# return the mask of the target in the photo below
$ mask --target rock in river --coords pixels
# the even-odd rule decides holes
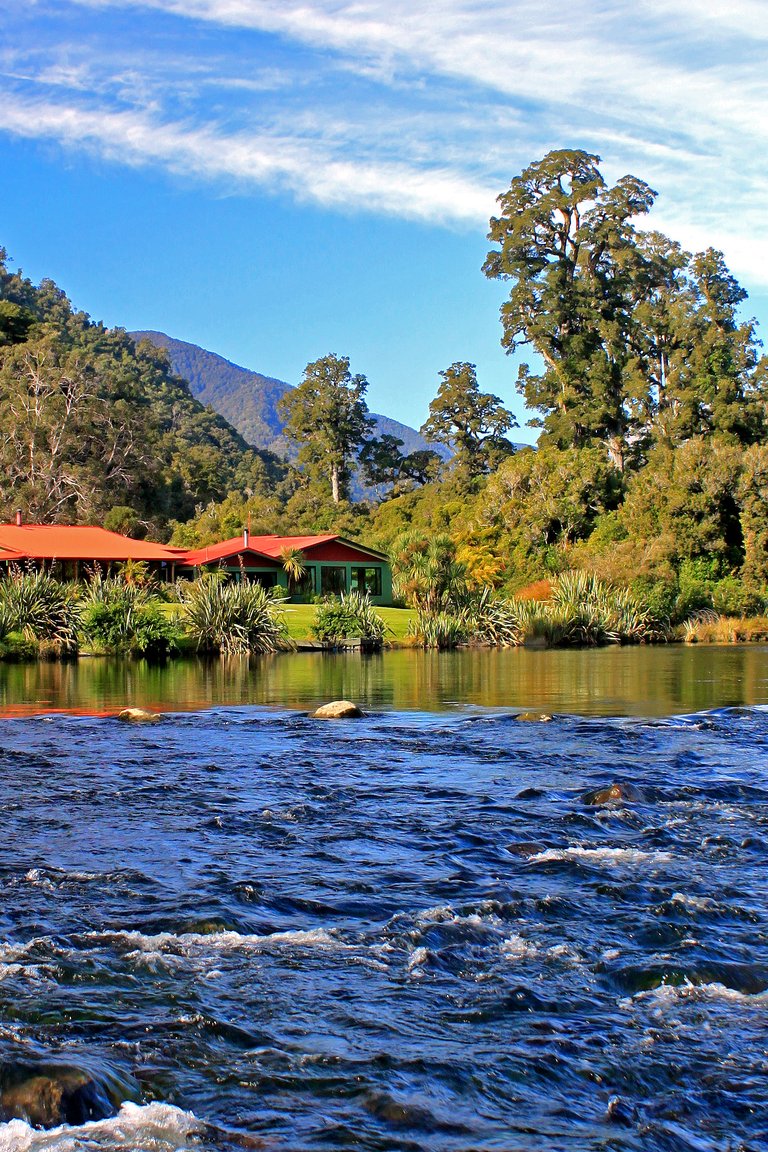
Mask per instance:
[[[343,700],[336,700],[323,705],[310,715],[314,718],[334,719],[341,718],[358,718],[364,715],[361,709],[355,704],[349,701]]]
[[[119,712],[117,718],[122,721],[132,723],[155,723],[160,722],[161,715],[138,707],[128,707]]]
[[[33,1127],[52,1128],[64,1124],[80,1125],[88,1121],[102,1119],[115,1115],[117,1111],[116,1103],[110,1096],[107,1086],[99,1083],[88,1073],[73,1066],[52,1064],[38,1065],[20,1065],[4,1070],[0,1085],[0,1119],[7,1121],[11,1119],[23,1119]]]
[[[642,797],[638,790],[629,784],[621,783],[614,783],[609,786],[587,792],[581,797],[584,803],[591,806],[598,806],[629,801],[641,801]]]

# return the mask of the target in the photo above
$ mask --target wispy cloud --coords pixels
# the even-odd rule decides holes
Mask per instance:
[[[418,169],[393,163],[343,159],[332,142],[274,134],[233,133],[181,124],[167,124],[136,112],[107,112],[51,103],[8,99],[0,107],[0,128],[21,137],[53,139],[66,146],[92,149],[110,161],[134,165],[160,163],[177,172],[215,180],[226,178],[240,182],[275,186],[327,206],[347,207],[352,199],[365,202],[372,211],[410,215],[415,218],[432,219],[437,212],[449,223],[488,216],[493,204],[492,192],[448,170]]]
[[[573,0],[567,7],[550,0],[446,0],[433,5],[406,0],[69,0],[54,7],[36,9],[47,30],[43,41],[6,60],[0,127],[9,132],[58,140],[66,147],[89,147],[117,162],[155,164],[203,178],[252,184],[333,206],[477,226],[487,219],[494,196],[521,166],[553,146],[583,146],[603,153],[609,177],[633,170],[663,193],[655,220],[687,243],[721,245],[740,274],[768,284],[768,239],[762,240],[762,206],[768,138],[768,76],[758,41],[768,39],[763,0],[647,0],[639,7],[628,0]],[[88,10],[88,34],[76,45],[71,38],[72,14]],[[125,21],[118,50],[98,24],[111,17]],[[162,19],[162,43],[155,48],[141,29]]]

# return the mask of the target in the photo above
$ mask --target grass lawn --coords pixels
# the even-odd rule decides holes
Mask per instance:
[[[287,604],[284,609],[286,621],[291,638],[298,641],[306,641],[311,639],[309,630],[314,618],[317,605],[311,604]],[[415,614],[411,609],[376,607],[376,612],[380,614],[387,628],[385,635],[385,643],[391,641],[402,642],[405,638],[409,622],[414,618]]]
[[[314,619],[317,605],[311,604],[287,604],[283,608],[290,638],[300,642],[311,641],[310,627]],[[411,609],[376,607],[376,610],[384,620],[387,630],[384,638],[385,644],[390,642],[401,643],[405,640],[409,623],[415,616],[415,612]],[[160,605],[162,611],[171,618],[181,614],[181,605],[174,602]]]

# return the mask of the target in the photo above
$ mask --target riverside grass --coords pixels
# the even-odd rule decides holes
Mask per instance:
[[[250,609],[241,611],[232,641],[223,638],[220,612],[218,640],[211,609],[217,594],[209,595],[207,624],[198,611],[197,625],[190,623],[190,585],[173,588],[142,587],[138,590],[121,576],[106,578],[95,572],[89,581],[77,584],[59,582],[45,573],[13,571],[0,584],[0,660],[74,656],[78,653],[155,656],[200,651],[231,653],[267,652],[311,642],[320,604],[289,604],[261,590],[228,593],[233,611],[235,601],[250,597]],[[761,643],[768,641],[768,616],[741,618],[720,616],[711,610],[699,614],[674,631],[628,590],[613,588],[584,572],[575,572],[541,583],[541,598],[502,598],[488,588],[463,598],[452,612],[420,613],[412,609],[377,607],[371,610],[384,626],[384,644],[444,649],[469,644],[504,647],[589,645],[670,640],[716,644]],[[254,620],[260,619],[266,630],[263,641]],[[232,584],[230,589],[258,587]]]
[[[466,593],[456,597],[450,609],[443,608],[438,612],[419,611],[413,626],[414,635],[423,646],[446,649],[467,643],[476,643],[504,647],[515,647],[527,644],[541,644],[545,646],[588,646],[609,644],[662,642],[673,638],[669,621],[655,614],[626,588],[614,588],[591,574],[579,570],[559,575],[547,590],[548,596],[545,600],[502,598],[486,588],[477,593]]]
[[[768,643],[768,616],[756,616],[744,618],[719,616],[715,613],[699,614],[684,622],[678,631],[679,638],[689,644],[721,644],[725,645],[751,643]]]

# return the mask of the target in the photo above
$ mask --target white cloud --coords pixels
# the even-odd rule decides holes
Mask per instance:
[[[393,163],[343,159],[329,142],[272,134],[228,133],[181,124],[167,124],[137,112],[106,112],[50,103],[8,99],[0,104],[0,129],[22,137],[54,139],[65,145],[95,149],[106,159],[134,165],[158,162],[178,172],[216,180],[222,177],[241,182],[280,186],[303,198],[336,208],[365,203],[371,210],[433,220],[435,213],[451,223],[487,218],[493,205],[493,192],[448,170],[420,170]]]
[[[653,220],[689,244],[713,243],[722,248],[738,273],[768,284],[768,251],[760,228],[768,137],[768,74],[755,42],[768,37],[763,0],[646,0],[640,7],[628,0],[572,0],[566,7],[552,0],[398,0],[72,0],[61,9],[90,8],[88,24],[98,23],[95,12],[131,11],[137,20],[162,13],[169,17],[162,50],[95,40],[38,49],[26,68],[14,59],[9,91],[0,103],[0,126],[19,134],[57,139],[69,147],[92,147],[116,162],[152,163],[206,178],[256,184],[329,205],[456,223],[482,224],[512,173],[551,147],[587,147],[602,153],[609,178],[633,170],[662,194]],[[246,73],[242,36],[265,36],[284,49],[279,60],[256,58]],[[199,46],[201,26],[216,34],[215,49]],[[54,85],[69,94],[63,107],[45,90]],[[334,83],[342,73],[350,77],[353,95]],[[290,48],[303,45],[301,65],[291,61]]]

